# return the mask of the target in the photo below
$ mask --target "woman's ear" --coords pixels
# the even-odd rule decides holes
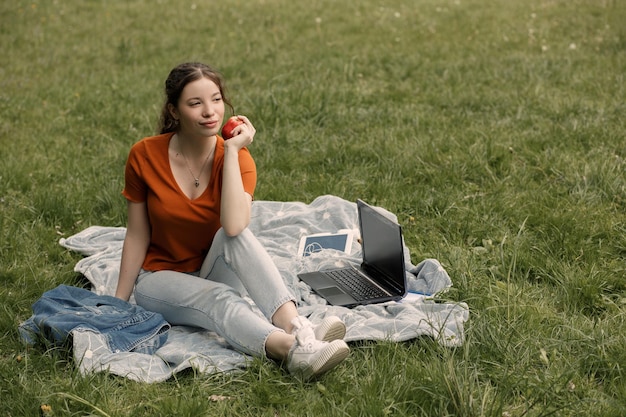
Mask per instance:
[[[170,103],[168,103],[167,106],[167,108],[171,116],[176,120],[178,120],[179,119],[178,112],[175,106]]]

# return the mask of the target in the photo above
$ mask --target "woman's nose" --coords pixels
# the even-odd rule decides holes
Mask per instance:
[[[206,104],[203,109],[203,116],[210,116],[214,113],[214,109],[213,108],[210,104]]]

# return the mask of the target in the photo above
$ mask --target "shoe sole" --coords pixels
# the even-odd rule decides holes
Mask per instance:
[[[346,333],[346,328],[344,323],[337,317],[330,317],[322,321],[319,326],[315,330],[317,340],[318,339],[326,342],[330,342],[336,340],[343,340]]]
[[[302,377],[306,380],[319,376],[333,368],[346,359],[349,354],[349,347],[343,340],[335,340],[329,343],[329,346],[325,348],[320,357],[316,359],[312,365],[306,370],[308,372],[303,372]]]

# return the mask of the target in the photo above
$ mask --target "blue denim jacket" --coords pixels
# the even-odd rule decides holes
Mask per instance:
[[[33,304],[33,315],[19,326],[20,335],[26,343],[35,344],[38,335],[55,344],[63,343],[73,330],[88,330],[103,334],[112,352],[126,352],[131,351],[151,354],[166,342],[170,326],[160,314],[148,311],[139,306],[131,304],[116,297],[96,294],[86,289],[64,285],[60,285],[56,288],[45,292],[42,297]]]

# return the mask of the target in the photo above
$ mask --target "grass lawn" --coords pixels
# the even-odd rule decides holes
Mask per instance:
[[[0,407],[1,416],[260,416],[626,416],[626,24],[626,2],[615,0],[435,0],[343,1],[230,0],[224,1],[16,0],[0,4]],[[130,145],[154,132],[162,100],[162,84],[172,66],[191,59],[215,65],[224,75],[237,112],[248,116],[259,131],[251,148],[260,172],[256,199],[309,202],[323,193],[380,205],[399,215],[414,264],[427,257],[440,260],[455,282],[445,299],[466,302],[471,310],[463,347],[448,350],[429,340],[353,344],[351,356],[340,367],[313,383],[299,383],[270,362],[256,359],[244,373],[204,376],[189,370],[162,384],[142,384],[106,374],[79,375],[67,348],[26,348],[18,339],[17,324],[30,316],[32,303],[45,291],[61,284],[82,285],[73,268],[80,256],[62,249],[57,241],[91,225],[124,226],[123,169]]]

